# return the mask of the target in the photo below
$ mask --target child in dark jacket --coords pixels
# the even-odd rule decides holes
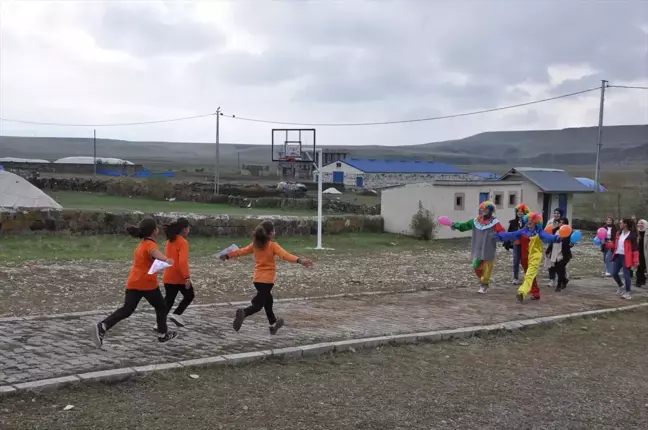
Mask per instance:
[[[572,258],[572,254],[571,250],[572,246],[570,237],[562,239],[559,243],[551,244],[547,250],[547,257],[550,261],[554,270],[557,280],[555,290],[558,292],[566,288],[569,281],[567,278],[567,265]],[[565,225],[569,225],[569,220],[565,217],[560,218],[559,226],[553,228],[553,234],[557,233],[561,226]]]

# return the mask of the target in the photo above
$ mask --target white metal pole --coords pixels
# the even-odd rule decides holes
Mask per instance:
[[[597,208],[599,191],[600,191],[600,160],[602,144],[603,121],[604,115],[605,93],[605,89],[607,84],[607,80],[601,80],[601,86],[600,101],[598,126],[597,141],[596,164],[595,171],[595,179],[596,185],[594,206],[594,210],[598,209]]]
[[[318,160],[318,204],[317,227],[317,244],[316,249],[323,249],[322,244],[322,225],[323,189],[322,166],[323,160],[322,162],[323,154],[321,148],[317,150]]]
[[[219,119],[220,115],[220,107],[218,107],[216,113],[216,124],[215,139],[216,147],[215,160],[214,183],[214,194],[217,195],[219,194],[219,181],[220,155],[219,151],[220,139],[219,135],[220,129]]]

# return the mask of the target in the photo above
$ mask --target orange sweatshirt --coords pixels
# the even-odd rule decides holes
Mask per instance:
[[[190,278],[189,261],[189,243],[183,236],[177,236],[173,242],[169,241],[166,242],[165,250],[165,254],[167,258],[173,259],[174,265],[164,270],[163,281],[166,284],[185,284],[186,279]]]
[[[260,283],[269,283],[274,284],[276,279],[276,262],[275,255],[286,261],[297,263],[298,257],[291,254],[284,250],[278,243],[270,241],[263,249],[256,248],[253,243],[245,247],[228,254],[229,259],[251,254],[254,254],[256,261],[253,281]]]
[[[143,239],[134,251],[134,261],[127,282],[126,288],[129,290],[153,290],[158,288],[158,278],[157,274],[149,275],[148,272],[154,260],[151,254],[153,250],[159,249],[157,243],[151,239]]]

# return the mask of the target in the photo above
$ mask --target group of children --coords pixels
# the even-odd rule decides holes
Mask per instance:
[[[127,229],[129,234],[142,240],[134,250],[133,263],[126,285],[124,305],[103,320],[92,325],[92,339],[97,347],[101,349],[107,331],[121,321],[132,315],[143,297],[155,310],[157,323],[156,330],[159,342],[166,342],[177,337],[177,332],[168,330],[167,319],[171,320],[177,327],[184,327],[183,313],[194,299],[195,295],[189,269],[189,243],[186,238],[191,230],[189,219],[181,218],[163,227],[167,238],[164,254],[159,249],[157,243],[159,229],[155,219],[146,218],[141,221],[137,227],[132,226]],[[276,278],[276,257],[308,267],[312,267],[312,261],[295,256],[286,251],[274,241],[275,233],[274,224],[270,221],[264,221],[255,229],[253,241],[250,245],[219,257],[223,260],[254,254],[256,261],[253,282],[257,292],[249,307],[237,310],[233,324],[234,330],[239,331],[246,317],[264,309],[268,320],[270,333],[275,335],[284,323],[283,319],[276,317],[273,311],[272,289]],[[163,272],[163,281],[166,295],[164,298],[158,284],[158,273],[149,274],[149,270],[156,259],[171,265]],[[179,293],[184,297],[171,315],[168,315]]]

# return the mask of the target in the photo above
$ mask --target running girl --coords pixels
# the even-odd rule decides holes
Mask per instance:
[[[146,299],[156,312],[158,338],[159,342],[166,342],[177,337],[177,332],[167,330],[167,316],[168,310],[163,296],[158,286],[158,274],[149,275],[148,272],[155,259],[160,260],[172,265],[174,261],[167,257],[159,251],[156,241],[159,231],[155,220],[148,218],[141,220],[138,227],[131,226],[126,229],[131,236],[143,239],[134,251],[134,260],[126,286],[124,305],[102,321],[92,325],[92,339],[98,348],[102,347],[104,337],[107,331],[119,322],[127,318],[134,312],[142,298]]]
[[[273,241],[275,234],[274,224],[266,219],[254,230],[253,243],[244,248],[239,249],[220,258],[225,260],[251,254],[254,254],[256,261],[253,282],[257,292],[256,296],[251,300],[251,305],[244,309],[237,309],[233,327],[235,331],[239,331],[246,317],[265,309],[269,324],[269,332],[274,335],[284,324],[284,320],[276,317],[273,311],[273,297],[271,291],[276,280],[276,261],[275,256],[279,256],[283,260],[300,264],[306,267],[312,267],[312,261],[308,259],[302,259],[287,252],[280,245]]]
[[[169,318],[177,327],[184,327],[185,324],[181,316],[194,299],[195,295],[190,275],[189,264],[189,243],[186,239],[190,230],[190,224],[188,218],[180,218],[163,228],[167,239],[165,247],[165,256],[175,261],[175,265],[165,270],[163,276],[163,281],[166,295],[165,300],[169,313],[173,307],[176,298],[179,292],[183,297],[181,301]]]

